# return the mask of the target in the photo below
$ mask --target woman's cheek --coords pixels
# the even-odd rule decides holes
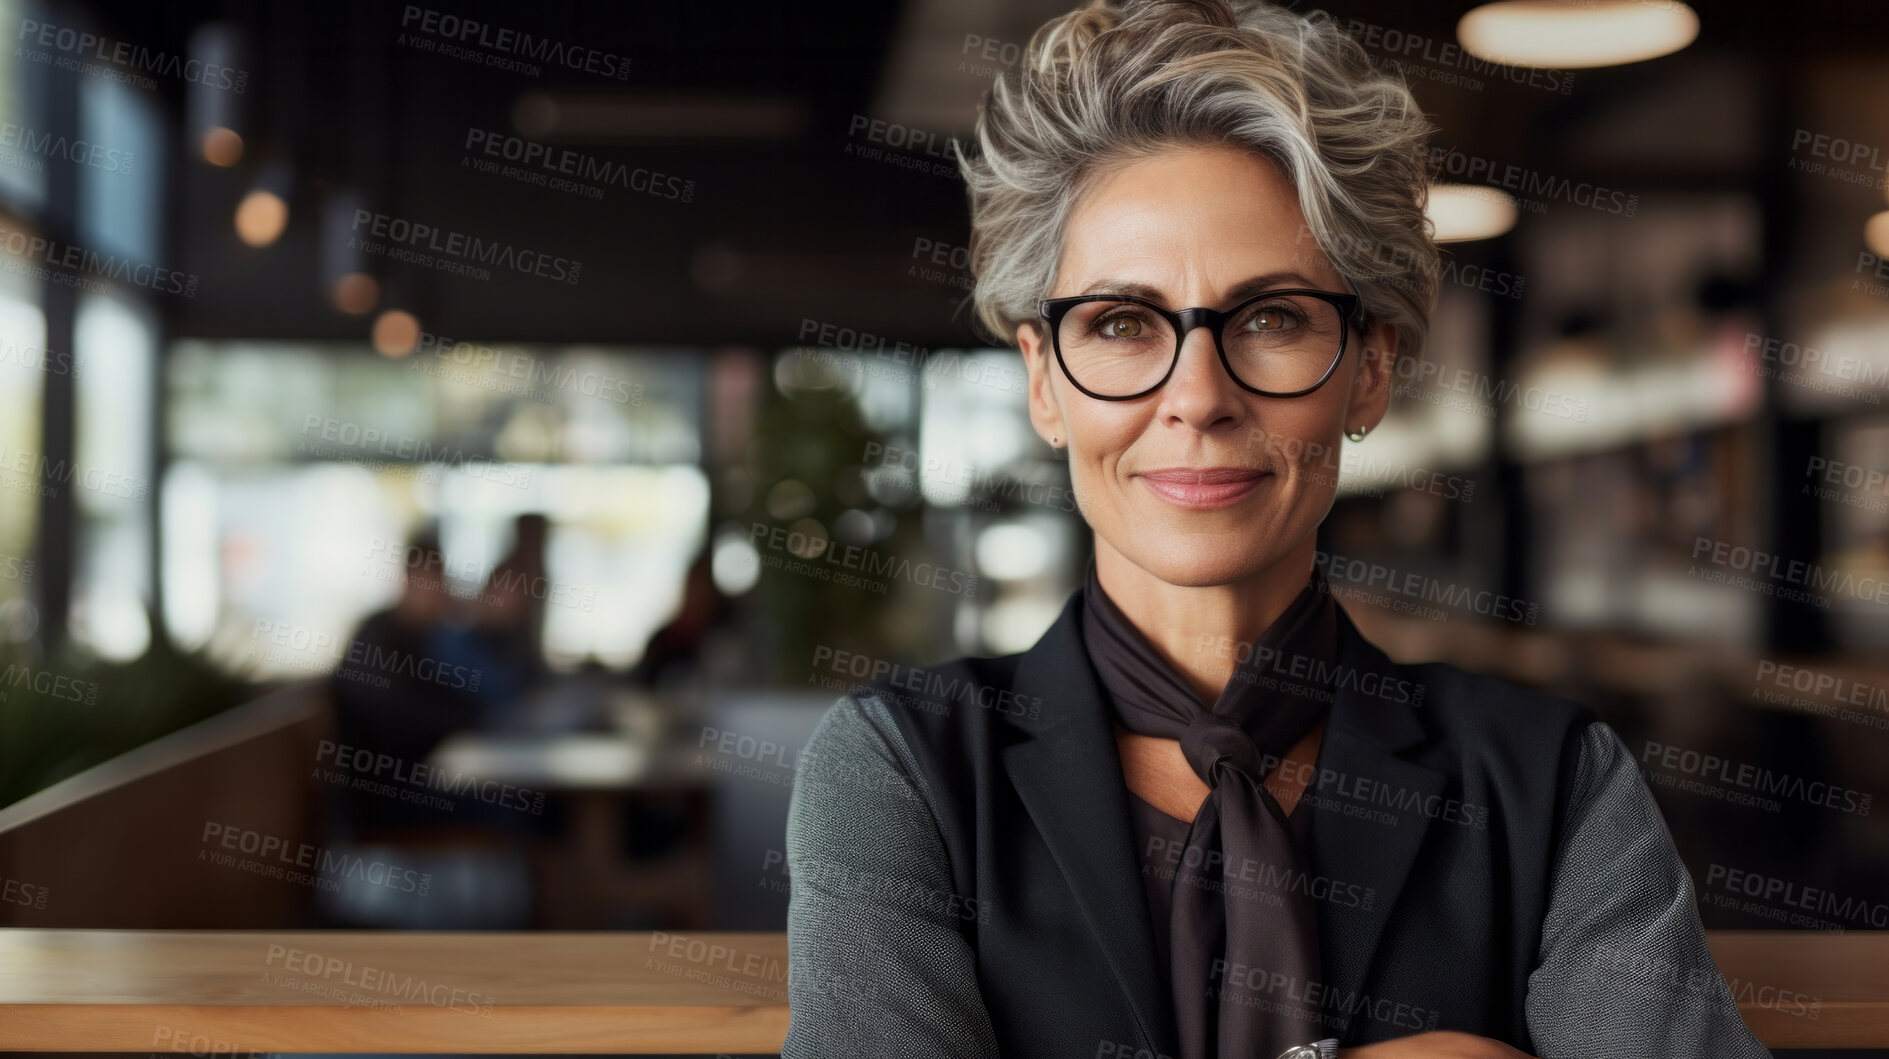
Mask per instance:
[[[1288,521],[1303,508],[1308,498],[1316,495],[1315,473],[1302,465],[1292,466],[1279,486],[1277,497],[1277,514],[1282,522]]]
[[[1085,519],[1090,519],[1113,505],[1107,501],[1098,502],[1097,487],[1097,478],[1086,465],[1071,461],[1069,468],[1071,489],[1075,496],[1078,510]]]

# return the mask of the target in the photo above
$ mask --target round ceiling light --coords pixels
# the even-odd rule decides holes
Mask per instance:
[[[1676,0],[1584,0],[1579,5],[1560,0],[1505,0],[1481,6],[1462,16],[1456,31],[1463,49],[1480,58],[1505,65],[1565,69],[1616,65],[1647,60],[1682,50],[1698,36],[1699,18],[1689,6]]]
[[[1434,225],[1434,240],[1439,243],[1468,241],[1496,237],[1510,230],[1517,220],[1518,210],[1515,200],[1505,192],[1491,186],[1466,184],[1436,184],[1429,187],[1425,212]]]
[[[1880,258],[1889,258],[1889,211],[1883,211],[1875,214],[1866,221],[1864,229],[1864,240],[1868,249]]]

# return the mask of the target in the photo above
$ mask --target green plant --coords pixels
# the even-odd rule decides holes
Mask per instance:
[[[0,806],[8,805],[104,761],[242,703],[257,694],[255,686],[218,668],[200,651],[182,651],[163,630],[162,621],[153,621],[154,638],[145,653],[130,662],[111,662],[68,646],[41,660],[23,644],[0,644]]]

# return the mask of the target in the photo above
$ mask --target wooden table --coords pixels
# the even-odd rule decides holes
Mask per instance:
[[[56,931],[0,929],[0,1047],[8,1050],[180,1052],[202,1056],[253,1051],[459,1053],[778,1053],[788,1026],[785,935],[706,932],[665,934]]]
[[[776,1053],[788,1028],[785,937],[780,934],[680,933],[433,933],[52,931],[0,929],[0,1048],[16,1050],[182,1052],[203,1056],[246,1051],[510,1053]],[[1710,934],[1714,954],[1755,1034],[1770,1048],[1889,1047],[1889,932],[1837,935],[1809,932],[1733,931]]]
[[[537,882],[544,889],[533,923],[555,929],[580,930],[601,926],[609,915],[630,907],[652,913],[641,922],[709,923],[713,890],[710,798],[715,772],[699,763],[700,753],[687,742],[640,740],[623,733],[501,732],[465,731],[450,735],[429,755],[428,764],[451,776],[472,776],[563,799],[567,814],[567,841],[563,854],[546,864]],[[679,798],[687,814],[687,836],[677,853],[654,862],[630,861],[623,856],[626,801],[640,797]]]
[[[1839,934],[1814,931],[1740,931],[1707,931],[1714,958],[1740,1002],[1741,1013],[1754,1034],[1770,1049],[1889,1048],[1889,931],[1867,931]]]

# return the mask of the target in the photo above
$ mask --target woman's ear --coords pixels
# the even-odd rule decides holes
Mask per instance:
[[[1362,346],[1359,371],[1355,376],[1348,417],[1343,429],[1369,431],[1377,426],[1387,412],[1395,374],[1395,367],[1399,351],[1399,334],[1390,322],[1380,321],[1361,331]]]
[[[1049,363],[1053,353],[1042,340],[1044,336],[1037,324],[1025,321],[1017,327],[1017,341],[1028,375],[1028,404],[1031,421],[1037,433],[1054,448],[1068,445],[1070,434],[1063,421],[1061,409],[1054,392]]]

